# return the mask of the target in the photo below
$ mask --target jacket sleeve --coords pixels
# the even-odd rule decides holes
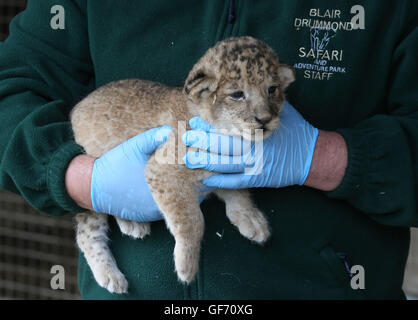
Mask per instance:
[[[387,114],[376,115],[359,123],[353,128],[347,128],[336,130],[345,138],[348,149],[348,166],[342,182],[337,188],[326,194],[332,198],[346,200],[358,209],[365,213],[378,222],[389,225],[414,227],[418,227],[418,27],[418,13],[416,1],[411,1],[415,7],[407,7],[405,11],[409,13],[403,18],[401,37],[393,53],[391,67],[391,73],[387,95]]]
[[[29,0],[27,8],[13,19],[10,25],[10,36],[0,46],[0,120],[2,127],[0,131],[0,188],[21,194],[32,206],[42,212],[52,215],[62,215],[67,212],[79,212],[83,210],[67,195],[64,182],[66,168],[73,157],[83,152],[82,148],[74,142],[69,116],[72,107],[86,94],[93,89],[93,70],[89,52],[86,15],[83,8],[85,1],[57,0]],[[61,5],[64,10],[64,29],[52,29],[50,22],[57,12],[50,10],[55,5]]]

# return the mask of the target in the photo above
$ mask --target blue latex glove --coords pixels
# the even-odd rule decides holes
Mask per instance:
[[[316,141],[318,134],[318,129],[309,124],[298,112],[293,106],[286,101],[280,115],[281,122],[274,132],[266,139],[259,142],[250,142],[241,138],[222,135],[199,117],[192,118],[189,122],[192,129],[186,132],[182,138],[186,145],[203,149],[197,152],[189,152],[183,159],[190,169],[201,168],[219,173],[202,180],[202,183],[209,187],[226,188],[282,187],[294,185],[303,185],[309,173]]]
[[[165,142],[170,134],[171,130],[170,126],[164,126],[146,131],[130,139],[110,150],[94,162],[91,185],[91,197],[94,211],[101,213],[107,213],[124,219],[142,222],[159,220],[163,218],[154,200],[145,178],[145,169],[147,161],[156,148]]]

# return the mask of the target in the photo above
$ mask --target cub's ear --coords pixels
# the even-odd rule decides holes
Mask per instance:
[[[292,83],[295,79],[295,73],[293,69],[289,66],[284,64],[280,64],[278,69],[278,73],[281,84],[283,89],[286,89],[290,83]]]
[[[218,82],[213,72],[209,71],[205,68],[193,68],[189,74],[185,82],[184,88],[184,92],[191,98],[193,102],[198,103],[203,99],[207,98],[210,94],[216,91],[218,84]]]

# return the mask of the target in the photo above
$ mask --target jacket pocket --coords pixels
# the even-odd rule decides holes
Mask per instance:
[[[354,275],[351,272],[351,268],[355,263],[351,260],[349,255],[341,248],[337,248],[328,241],[318,241],[312,245],[323,263],[323,270],[326,270],[326,277],[325,281],[329,281],[330,285],[339,292],[340,296],[335,292],[335,298],[338,299],[342,298],[351,300],[366,299],[366,290],[355,289],[351,287],[351,280]]]
[[[327,245],[320,249],[319,253],[321,257],[328,267],[332,276],[333,276],[335,280],[338,284],[343,287],[350,287],[350,280],[352,276],[351,271],[350,272],[351,267],[347,253],[340,252],[336,252],[331,246]]]
[[[347,287],[351,288],[350,284],[350,280],[352,275],[350,270],[351,266],[348,254],[335,250],[333,246],[327,241],[322,240],[313,243],[313,247],[314,249],[320,257],[327,271],[327,278],[334,283],[337,287]]]

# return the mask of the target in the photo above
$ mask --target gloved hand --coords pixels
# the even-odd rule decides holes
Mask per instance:
[[[171,131],[170,126],[163,126],[146,131],[130,139],[110,150],[102,156],[94,161],[91,184],[91,196],[93,208],[97,213],[107,213],[124,219],[142,222],[159,220],[163,218],[154,200],[145,178],[145,170],[146,164],[151,154],[162,144],[166,141]]]
[[[293,106],[286,101],[280,115],[281,120],[277,129],[266,139],[259,142],[251,142],[244,140],[240,137],[233,137],[222,135],[199,117],[192,118],[189,122],[192,129],[186,132],[182,137],[184,144],[202,149],[196,152],[188,152],[183,159],[190,169],[201,168],[219,173],[202,180],[202,183],[209,187],[227,188],[282,187],[294,185],[301,185],[305,182],[310,169],[316,141],[318,134],[318,129],[309,124],[298,112]]]

